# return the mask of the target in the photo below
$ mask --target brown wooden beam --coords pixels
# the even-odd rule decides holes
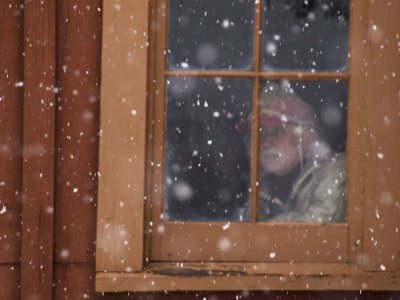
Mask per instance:
[[[97,183],[99,115],[101,30],[102,0],[80,0],[79,3],[75,1],[57,1],[57,40],[61,42],[57,43],[57,78],[60,91],[57,96],[56,131],[56,169],[55,197],[54,250],[54,262],[89,262],[94,261],[96,224],[96,203]]]
[[[0,295],[1,299],[19,299],[19,284],[20,268],[19,264],[0,264]]]
[[[0,139],[0,263],[19,263],[20,259],[20,248],[21,200],[20,202],[22,183],[22,158],[21,154],[22,134],[22,88],[20,83],[23,79],[23,11],[20,5],[21,0],[14,0],[10,1],[0,1],[0,19],[3,23],[0,27]]]
[[[56,0],[25,0],[24,7],[24,88],[23,111],[23,192],[22,215],[21,286],[21,299],[52,299],[53,263],[54,181],[55,107],[55,67],[56,53],[55,42]]]

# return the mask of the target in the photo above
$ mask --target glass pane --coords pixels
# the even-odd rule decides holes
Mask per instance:
[[[252,86],[251,80],[240,79],[202,78],[183,78],[171,77],[168,82],[167,128],[166,137],[166,166],[164,208],[164,219],[169,220],[205,221],[244,221],[248,220],[247,211],[250,182],[250,168],[243,135],[238,132],[237,125],[251,113]]]
[[[205,0],[201,1],[195,0],[171,0],[169,7],[168,63],[169,69],[250,69],[252,61],[252,32],[254,9],[254,0],[242,0],[238,1],[226,0]]]
[[[347,70],[348,60],[348,44],[349,10],[348,0],[264,0],[263,36],[262,51],[263,70],[290,70],[343,71]]]
[[[283,82],[264,82],[260,97],[260,142],[259,193],[259,220],[264,221],[290,222],[333,223],[345,222],[346,200],[345,196],[346,174],[345,150],[346,144],[346,123],[348,82],[329,82],[325,81],[299,82],[281,81]]]

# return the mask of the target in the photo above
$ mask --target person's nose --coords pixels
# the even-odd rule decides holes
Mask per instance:
[[[275,142],[275,138],[273,132],[268,130],[263,129],[262,134],[261,132],[262,144],[263,148],[269,148],[273,146]]]

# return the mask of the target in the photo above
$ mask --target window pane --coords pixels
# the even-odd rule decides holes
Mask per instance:
[[[264,5],[262,60],[264,70],[299,70],[334,71],[338,70],[343,71],[347,70],[348,58],[348,39],[349,15],[348,0],[264,0]]]
[[[184,78],[170,77],[168,81],[167,130],[166,137],[166,166],[164,208],[164,219],[168,220],[215,221],[229,220],[234,221],[247,221],[248,195],[250,183],[250,167],[243,136],[238,132],[237,125],[251,113],[252,86],[251,80],[242,79],[200,78]]]
[[[284,81],[282,82],[264,82],[260,97],[260,143],[259,192],[259,220],[264,221],[289,222],[338,223],[345,221],[346,199],[345,200],[346,168],[345,155],[346,135],[347,82],[292,82]]]
[[[252,61],[252,32],[254,9],[254,0],[242,0],[238,1],[226,0],[205,0],[201,1],[195,0],[171,0],[169,7],[168,64],[169,69],[250,69]]]

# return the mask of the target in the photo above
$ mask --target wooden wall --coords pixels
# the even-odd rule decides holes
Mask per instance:
[[[20,85],[23,79],[23,59],[22,55],[23,47],[23,13],[18,7],[18,1],[11,1],[11,8],[6,1],[0,1],[0,18],[1,22],[0,29],[0,295],[6,299],[18,299],[20,279],[21,232],[22,156],[22,103],[23,89]]]
[[[101,29],[102,0],[39,1],[1,0],[0,5],[0,220],[0,299],[179,299],[338,299],[400,299],[400,292],[391,293],[369,292],[282,292],[258,293],[246,292],[214,293],[100,294],[94,292],[94,268],[99,112]]]

